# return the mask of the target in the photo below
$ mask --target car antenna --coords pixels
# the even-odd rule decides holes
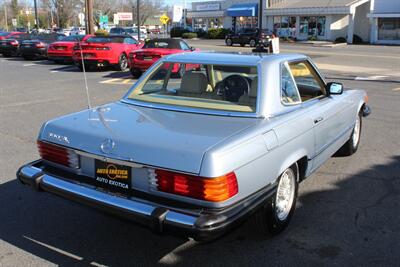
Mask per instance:
[[[84,63],[83,52],[80,41],[78,41],[79,48],[81,55],[81,61],[83,74],[84,78],[86,94],[87,101],[87,105],[88,109],[91,109],[91,105],[90,98],[89,90],[87,80],[85,65]]]

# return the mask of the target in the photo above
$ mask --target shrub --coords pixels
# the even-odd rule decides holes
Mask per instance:
[[[311,41],[316,41],[317,39],[317,37],[313,35],[313,36],[308,37],[308,40]]]
[[[197,34],[192,32],[186,32],[182,34],[182,38],[188,39],[197,38]]]
[[[209,29],[206,35],[206,38],[211,39],[224,39],[227,34],[231,33],[232,32],[228,29],[220,28],[216,29]]]
[[[108,36],[109,34],[106,30],[102,29],[100,29],[96,31],[95,34],[97,36]]]
[[[355,34],[353,36],[353,44],[359,44],[363,42],[362,38],[359,36]]]
[[[174,27],[170,30],[170,34],[171,38],[176,37],[182,37],[183,33],[188,33],[189,31],[181,27]]]
[[[335,43],[346,43],[347,42],[346,38],[342,37],[339,37],[335,39]]]

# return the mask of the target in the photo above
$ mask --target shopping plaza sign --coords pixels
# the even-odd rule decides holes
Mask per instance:
[[[133,20],[133,16],[131,12],[118,12],[117,14],[116,12],[117,18],[120,21]]]

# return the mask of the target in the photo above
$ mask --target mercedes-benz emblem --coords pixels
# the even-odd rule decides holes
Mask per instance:
[[[102,143],[100,147],[102,152],[107,154],[111,152],[115,147],[115,142],[110,138],[106,138],[108,139],[105,139]]]

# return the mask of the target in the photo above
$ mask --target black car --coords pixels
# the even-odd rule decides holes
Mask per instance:
[[[19,34],[21,35],[16,35],[11,38],[2,40],[0,42],[0,53],[2,53],[4,57],[18,56],[20,53],[20,47],[21,43],[25,40],[29,40],[31,35],[27,34]]]
[[[39,35],[32,35],[30,39],[31,40],[26,40],[21,43],[20,48],[20,54],[24,59],[29,60],[30,60],[38,58],[47,58],[47,48],[49,44],[59,40],[61,37],[56,34],[43,34]]]
[[[268,47],[272,38],[273,34],[270,32],[266,30],[262,30],[260,35],[259,29],[253,28],[242,28],[236,33],[226,35],[225,40],[226,45],[231,46],[234,44],[239,44],[244,47],[248,43],[251,47],[255,47],[260,42],[263,46]]]

